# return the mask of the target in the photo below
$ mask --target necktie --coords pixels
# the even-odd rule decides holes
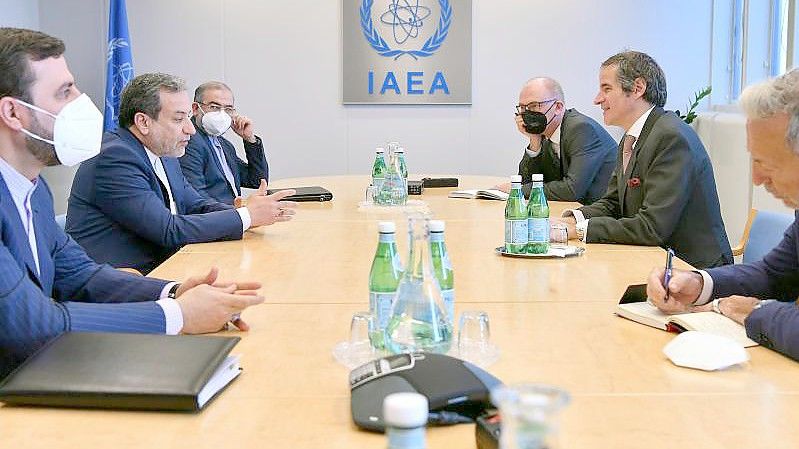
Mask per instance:
[[[221,144],[216,136],[212,136],[213,145],[215,149],[216,155],[222,167],[223,173],[228,183],[231,188],[234,195],[239,195],[239,192],[229,165],[227,163]]]
[[[623,173],[625,173],[633,152],[633,145],[636,139],[633,135],[625,135],[623,138],[622,157],[623,155]]]

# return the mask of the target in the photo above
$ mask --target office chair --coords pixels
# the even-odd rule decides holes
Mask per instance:
[[[732,249],[734,256],[738,256],[743,255],[743,263],[753,262],[761,259],[770,251],[780,243],[783,237],[785,231],[793,222],[795,218],[794,215],[767,211],[759,211],[756,209],[751,209],[743,235],[739,244]]]

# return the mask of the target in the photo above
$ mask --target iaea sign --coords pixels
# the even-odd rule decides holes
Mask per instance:
[[[343,104],[371,103],[400,104],[471,104],[471,27],[472,0],[343,0]]]

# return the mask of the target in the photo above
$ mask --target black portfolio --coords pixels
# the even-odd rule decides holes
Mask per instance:
[[[284,198],[285,200],[298,202],[329,201],[333,200],[333,194],[328,190],[320,186],[306,186],[304,187],[293,187],[289,189],[296,190],[296,194]],[[272,194],[279,191],[288,190],[288,188],[282,188],[280,189],[268,189],[267,193]]]
[[[140,334],[88,333],[65,333],[49,343],[27,360],[0,383],[0,401],[10,404],[80,407],[196,411],[239,374],[238,360],[227,355],[238,342],[239,337],[177,336]]]

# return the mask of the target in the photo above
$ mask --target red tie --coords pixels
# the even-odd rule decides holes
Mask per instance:
[[[623,173],[626,172],[627,167],[632,155],[633,147],[636,137],[631,135],[625,135],[623,138],[622,157],[623,155]]]

